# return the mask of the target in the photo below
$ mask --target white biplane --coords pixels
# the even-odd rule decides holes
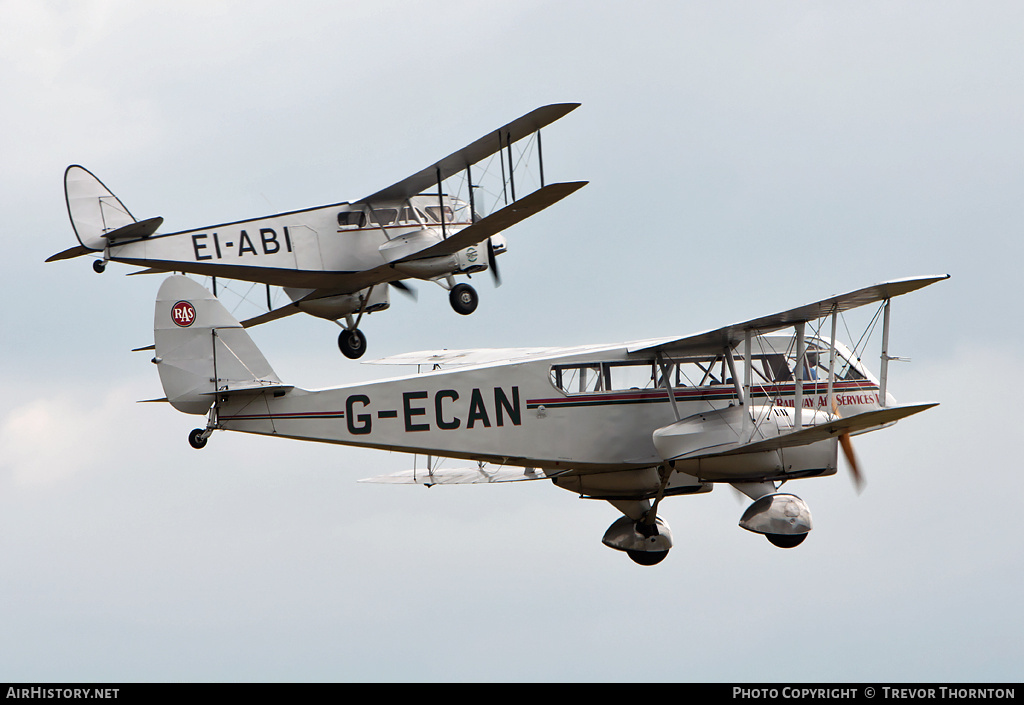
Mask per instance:
[[[840,444],[858,478],[848,436],[887,426],[936,404],[898,405],[888,391],[890,299],[946,279],[948,275],[890,281],[793,309],[698,334],[621,344],[564,348],[489,349],[411,353],[376,362],[432,366],[432,372],[310,392],[282,383],[240,323],[201,284],[179,275],[163,282],[155,305],[155,357],[167,402],[181,412],[207,416],[206,426],[190,432],[192,447],[202,448],[214,430],[228,430],[466,460],[472,466],[447,470],[433,465],[368,481],[417,484],[488,483],[544,479],[583,497],[606,500],[624,515],[607,530],[602,542],[646,566],[660,562],[672,546],[671,531],[656,512],[663,497],[709,492],[715,483],[728,483],[752,499],[739,525],[787,549],[802,543],[813,524],[805,501],[778,488],[789,480],[835,474]],[[847,310],[877,302],[882,319],[881,367],[878,379],[836,337],[836,317]],[[831,318],[831,335],[821,330]]]
[[[156,217],[138,221],[109,189],[85,168],[73,164],[65,172],[65,191],[68,211],[79,245],[49,257],[47,262],[87,255],[99,256],[92,264],[97,272],[103,272],[109,260],[148,268],[144,272],[182,272],[260,283],[269,286],[282,286],[292,302],[243,322],[248,327],[300,312],[337,322],[343,328],[337,342],[348,358],[359,358],[366,349],[365,335],[358,328],[362,315],[389,308],[388,284],[409,292],[402,279],[432,280],[448,290],[451,306],[465,316],[477,309],[478,295],[468,283],[455,283],[455,276],[489,270],[499,284],[495,257],[506,250],[506,241],[499,233],[575,192],[587,182],[544,183],[540,130],[575,109],[579,104],[552,104],[533,111],[409,177],[363,199],[166,234],[156,233],[164,218]],[[511,202],[485,217],[478,217],[471,166],[497,154],[502,160],[502,188],[506,197],[511,189]],[[512,144],[534,135],[540,188],[517,199]],[[468,202],[445,193],[443,182],[464,172]]]

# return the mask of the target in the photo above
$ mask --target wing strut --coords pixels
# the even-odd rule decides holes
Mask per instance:
[[[505,177],[505,160],[502,151],[502,146],[501,131],[499,130],[497,134],[498,138],[498,147],[497,151],[499,158],[501,168],[502,178],[503,198],[505,206],[509,205],[508,195],[507,180]]]
[[[513,159],[511,133],[507,133],[506,140],[509,163],[509,179],[512,199],[512,203],[516,201],[514,178],[514,174],[515,168]]]
[[[656,361],[662,373],[662,378],[668,392],[668,396],[673,413],[677,421],[682,420],[676,404],[675,396],[675,392],[671,382],[670,366],[666,364],[663,354],[659,351],[655,356]]]
[[[444,202],[442,184],[441,171],[439,166],[436,170],[437,174],[438,192],[438,200],[439,215],[441,224],[442,240],[447,239],[445,224],[445,219]]]
[[[801,321],[795,325],[796,337],[796,363],[794,375],[795,379],[794,423],[794,427],[798,432],[802,427],[803,387],[804,360],[806,353],[805,330],[805,322]]]
[[[880,368],[879,403],[882,407],[886,407],[886,393],[889,361],[895,358],[889,356],[889,340],[890,318],[890,310],[891,298],[884,299],[883,319],[882,346]]]
[[[539,168],[540,186],[542,189],[545,185],[543,167],[543,159],[541,145],[541,131],[539,128],[536,132],[538,160]]]
[[[838,306],[833,306],[831,317],[831,324],[830,347],[829,370],[827,389],[828,401],[829,408],[836,409],[837,407],[834,395],[835,363],[836,351],[836,337]]]
[[[474,191],[474,185],[472,184],[471,169],[471,165],[466,165],[466,175],[470,205],[470,220],[471,224],[477,221],[476,215]]]
[[[742,429],[743,437],[748,440],[752,437],[753,415],[751,396],[752,370],[752,329],[747,329],[744,334],[744,368],[743,393],[740,400],[741,405],[747,405],[747,412],[744,416]]]

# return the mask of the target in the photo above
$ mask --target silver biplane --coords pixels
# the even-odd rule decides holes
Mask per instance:
[[[716,483],[728,483],[753,500],[739,525],[786,549],[802,543],[813,524],[806,502],[779,487],[790,480],[831,475],[837,472],[838,447],[842,446],[859,484],[859,473],[848,437],[884,427],[936,404],[898,405],[888,390],[890,299],[943,280],[949,275],[888,281],[793,309],[698,334],[621,344],[560,348],[488,349],[410,353],[375,361],[380,363],[429,365],[431,372],[311,392],[281,382],[239,322],[200,284],[184,276],[168,277],[158,292],[154,324],[156,363],[167,401],[180,412],[207,416],[207,424],[188,435],[192,447],[203,448],[214,430],[228,430],[472,461],[468,467],[443,468],[428,461],[427,468],[374,478],[367,481],[422,484],[493,483],[546,479],[585,498],[606,500],[623,514],[605,533],[603,543],[646,566],[661,562],[672,545],[672,533],[656,511],[664,497],[709,492]],[[880,375],[876,378],[852,351],[836,339],[837,315],[867,304],[878,304],[882,322]]]
[[[101,181],[82,166],[72,165],[65,171],[65,191],[68,211],[79,245],[49,257],[47,262],[87,255],[94,256],[93,268],[101,273],[110,261],[145,267],[145,272],[184,272],[264,284],[271,286],[281,286],[292,302],[244,321],[246,328],[300,312],[337,322],[342,328],[338,346],[348,358],[359,358],[366,349],[365,335],[358,328],[362,315],[390,307],[388,285],[410,292],[403,279],[432,280],[448,290],[452,308],[465,316],[477,309],[478,295],[470,284],[456,283],[454,277],[489,270],[499,284],[495,257],[506,251],[506,240],[499,233],[575,192],[587,182],[545,183],[539,130],[574,110],[579,104],[555,104],[538,108],[413,175],[363,199],[160,235],[161,216],[138,221]],[[511,202],[482,219],[477,212],[471,166],[497,154],[502,160],[502,188],[506,198],[511,189]],[[534,135],[540,187],[517,199],[512,144]],[[468,201],[444,192],[445,181],[464,172]]]

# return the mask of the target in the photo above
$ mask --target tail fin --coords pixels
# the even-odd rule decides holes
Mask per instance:
[[[86,169],[77,165],[71,165],[65,171],[65,191],[68,213],[75,233],[82,246],[90,250],[103,250],[107,243],[103,235],[109,232],[137,222],[120,200],[94,175]]]
[[[156,301],[154,322],[155,358],[167,400],[179,411],[192,414],[205,414],[213,402],[215,392],[226,393],[283,386],[263,355],[241,325],[211,293],[194,281],[184,276],[171,276],[161,285]]]

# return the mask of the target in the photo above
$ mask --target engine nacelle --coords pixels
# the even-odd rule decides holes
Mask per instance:
[[[386,262],[392,263],[396,270],[408,276],[427,280],[455,274],[469,274],[488,269],[486,243],[467,247],[453,254],[406,261],[399,261],[444,241],[439,229],[425,227],[410,233],[397,236],[380,246],[379,251]],[[504,247],[502,239],[502,252]]]
[[[763,534],[769,537],[797,537],[801,538],[813,529],[811,514],[808,507],[802,499],[794,495],[786,493],[774,493],[763,496],[749,506],[740,519],[739,526],[751,532]]]
[[[393,265],[394,269],[407,276],[425,280],[436,279],[450,275],[475,273],[487,269],[486,252],[481,246],[470,246],[453,254],[401,262]]]
[[[329,320],[336,320],[348,315],[357,314],[362,308],[364,298],[369,294],[369,300],[366,305],[366,314],[387,309],[390,305],[388,287],[384,285],[380,285],[354,293],[300,301],[296,305],[302,311],[311,315]]]
[[[668,459],[675,458],[707,448],[760,440],[792,432],[794,420],[790,408],[767,405],[756,405],[752,407],[753,417],[757,419],[756,430],[751,438],[746,438],[743,433],[747,423],[753,423],[747,407],[731,405],[723,409],[712,410],[692,415],[667,426],[656,429],[653,433],[653,442],[661,457]],[[812,409],[803,409],[801,425],[805,427],[828,422],[833,417],[824,411]]]
[[[643,565],[653,565],[663,560],[673,545],[671,532],[668,526],[660,517],[656,518],[654,525],[648,525],[623,515],[607,529],[602,541],[607,547],[626,552],[634,562]]]

